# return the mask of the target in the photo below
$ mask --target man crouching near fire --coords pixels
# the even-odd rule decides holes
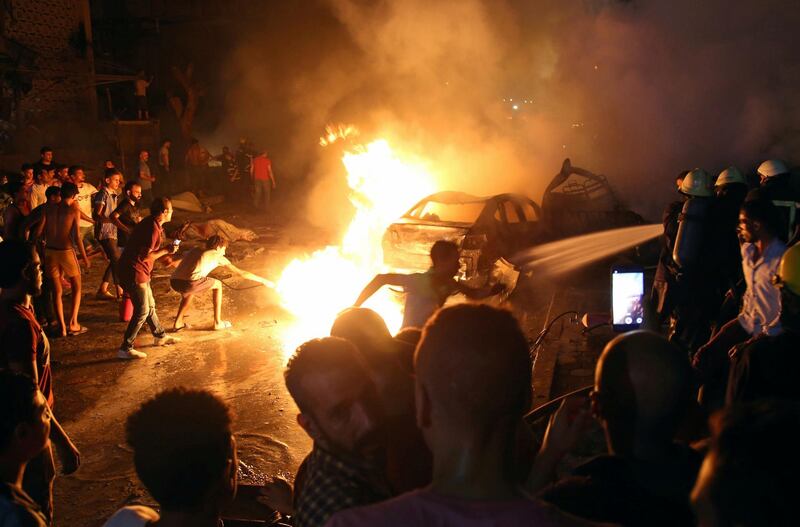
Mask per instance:
[[[501,292],[504,288],[500,283],[492,287],[476,288],[468,287],[455,279],[460,267],[458,246],[451,241],[439,240],[433,244],[430,253],[432,267],[424,273],[402,274],[393,273],[379,274],[366,286],[353,306],[359,307],[384,285],[402,287],[406,295],[403,324],[401,328],[412,327],[423,327],[436,310],[443,306],[449,296],[460,293],[473,300],[483,299]]]

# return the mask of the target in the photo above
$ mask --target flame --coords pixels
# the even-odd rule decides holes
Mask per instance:
[[[340,124],[336,126],[332,125],[327,125],[325,129],[325,135],[319,139],[319,144],[323,147],[328,146],[339,140],[343,140],[348,138],[357,136],[359,133],[358,129],[352,125]]]
[[[355,215],[339,245],[326,247],[305,258],[293,260],[283,271],[276,287],[282,306],[293,315],[294,321],[283,332],[284,353],[291,354],[298,345],[309,339],[328,335],[331,325],[339,312],[352,305],[362,288],[378,273],[385,272],[381,243],[384,232],[388,226],[418,201],[435,190],[434,180],[424,163],[396,153],[386,140],[379,139],[365,146],[359,145],[344,153],[342,161],[346,170],[351,202],[355,210]],[[402,308],[395,294],[384,287],[363,305],[382,315],[392,333],[399,329],[402,321]]]

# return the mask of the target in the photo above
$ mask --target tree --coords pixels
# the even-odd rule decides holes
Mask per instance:
[[[177,94],[170,92],[168,95],[168,100],[177,118],[182,136],[187,142],[191,140],[192,136],[192,125],[198,106],[200,97],[204,96],[204,90],[193,78],[193,65],[191,62],[184,71],[175,66],[171,68],[173,76],[181,86],[185,92],[185,101]]]

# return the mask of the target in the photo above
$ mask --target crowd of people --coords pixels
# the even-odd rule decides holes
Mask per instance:
[[[510,310],[470,302],[443,307],[448,296],[458,291],[477,299],[498,291],[467,289],[453,278],[458,269],[458,246],[441,240],[432,246],[430,272],[411,275],[378,275],[334,322],[329,333],[301,344],[284,368],[285,385],[298,410],[297,422],[313,442],[292,482],[276,477],[262,489],[262,500],[299,527],[383,525],[498,526],[526,525],[725,526],[794,525],[792,482],[800,469],[795,450],[800,434],[800,409],[792,377],[800,344],[800,261],[793,177],[785,165],[772,159],[758,167],[762,180],[752,191],[741,173],[730,167],[714,181],[700,168],[682,173],[676,181],[683,200],[667,207],[662,252],[654,283],[652,309],[663,323],[660,331],[636,330],[610,340],[598,359],[591,395],[567,397],[552,416],[540,442],[526,421],[532,400],[532,359],[529,341]],[[44,253],[19,236],[0,243],[0,368],[0,391],[6,404],[0,405],[0,518],[15,518],[20,525],[48,525],[52,520],[53,444],[66,473],[81,462],[78,451],[56,419],[48,341],[32,306],[44,291],[42,275],[71,278],[77,259],[66,232],[79,237],[78,178],[62,184],[58,197],[46,187],[39,236],[45,236]],[[127,420],[126,435],[138,476],[159,508],[125,506],[108,519],[106,526],[186,525],[216,527],[238,488],[236,430],[230,407],[216,395],[197,387],[168,389],[143,403]],[[170,338],[159,321],[149,283],[154,261],[175,255],[177,245],[163,242],[163,227],[172,217],[169,198],[153,198],[147,217],[130,227],[110,195],[120,186],[115,174],[107,172],[101,195],[93,199],[89,219],[127,232],[124,251],[106,277],[132,296],[135,310],[118,355],[123,358],[144,357],[132,344],[145,321],[159,344]],[[267,281],[231,265],[222,239],[212,238],[178,263],[170,285],[183,296],[173,329],[181,330],[192,294],[212,290],[215,329],[227,328],[219,310],[220,287],[208,274],[216,266],[227,266],[251,280]],[[406,319],[402,332],[392,335],[378,314],[359,305],[384,284],[406,289]],[[563,461],[587,434],[593,421],[603,430],[604,452],[564,474]],[[75,319],[57,321],[66,333],[82,331],[77,321],[78,302],[73,302]],[[7,216],[24,227],[32,213],[11,210]],[[57,253],[70,249],[72,260]]]

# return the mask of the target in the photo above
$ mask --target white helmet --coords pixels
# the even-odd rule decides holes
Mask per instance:
[[[699,168],[695,168],[688,173],[684,178],[681,185],[680,190],[681,193],[689,196],[698,197],[709,197],[713,195],[713,192],[711,186],[711,179],[706,171]]]
[[[790,172],[783,161],[776,159],[770,159],[761,163],[758,168],[757,171],[762,178],[768,178],[787,173]]]
[[[740,171],[734,166],[730,166],[722,171],[719,175],[715,183],[715,187],[732,184],[747,184],[747,181]]]

